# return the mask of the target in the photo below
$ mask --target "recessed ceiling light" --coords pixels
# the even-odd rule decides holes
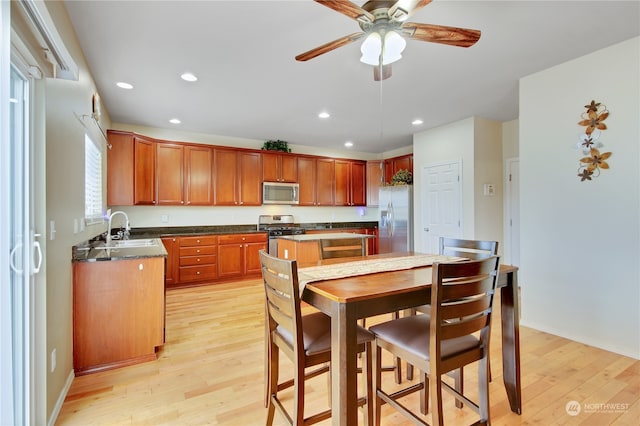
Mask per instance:
[[[327,112],[322,112],[318,114],[318,117],[324,119],[331,117],[329,116],[331,115]]]
[[[125,82],[117,82],[116,85],[121,88],[123,89],[127,89],[128,90],[133,89],[133,85]]]
[[[346,147],[351,147],[353,146],[353,142],[349,141],[346,141],[344,145]]]
[[[188,73],[183,73],[181,76],[182,79],[189,82],[194,82],[198,80],[198,79],[194,74],[187,72]]]
[[[176,118],[173,118],[169,120],[170,123],[175,124],[180,124],[181,122],[182,121]]]
[[[416,119],[412,121],[412,125],[418,125],[423,124],[423,120],[419,119]]]

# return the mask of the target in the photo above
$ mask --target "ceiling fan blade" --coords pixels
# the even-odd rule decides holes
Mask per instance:
[[[438,43],[462,47],[469,47],[475,44],[480,39],[481,31],[477,30],[435,25],[408,22],[402,25],[402,30],[410,38],[415,40]]]
[[[392,75],[392,69],[391,64],[386,64],[388,65],[384,65],[376,66],[374,68],[374,81],[379,81],[387,79],[391,77]]]
[[[363,9],[359,6],[347,0],[315,0],[316,2],[321,4],[353,19],[363,22],[374,22],[374,16],[369,12]]]
[[[398,0],[393,6],[389,8],[389,17],[397,21],[403,21],[425,6],[429,4],[433,0]]]
[[[361,38],[365,33],[363,32],[358,32],[335,40],[296,56],[295,59],[298,61],[306,61],[314,58],[330,51],[348,44],[357,40]]]

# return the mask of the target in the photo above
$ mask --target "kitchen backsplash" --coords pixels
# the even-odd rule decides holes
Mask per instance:
[[[247,207],[189,206],[191,207],[175,206],[111,206],[112,210],[121,210],[127,213],[132,227],[164,227],[185,226],[232,225],[257,224],[259,215],[264,214],[274,215],[281,214],[292,214],[296,223],[317,223],[378,221],[378,207],[306,207],[273,205],[275,206]]]

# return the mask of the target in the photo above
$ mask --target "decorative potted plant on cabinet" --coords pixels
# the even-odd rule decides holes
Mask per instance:
[[[288,142],[284,141],[277,139],[279,140],[269,140],[265,141],[263,145],[262,150],[276,151],[280,151],[289,153],[292,151],[291,150],[288,146]]]

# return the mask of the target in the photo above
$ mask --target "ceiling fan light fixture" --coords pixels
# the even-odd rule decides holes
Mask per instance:
[[[406,40],[395,31],[388,31],[385,35],[384,41],[384,45],[382,63],[383,65],[387,65],[397,61],[402,58],[401,52],[402,53],[406,46]]]
[[[382,51],[382,38],[378,32],[371,32],[366,38],[364,42],[362,43],[361,48],[362,55],[360,61],[366,64],[370,65],[375,66],[379,65],[380,55]]]

